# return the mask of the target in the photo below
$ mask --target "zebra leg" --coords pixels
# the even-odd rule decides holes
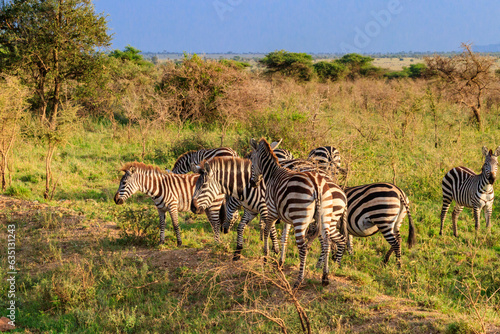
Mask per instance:
[[[490,226],[492,211],[492,206],[493,202],[491,202],[486,204],[484,214],[486,223],[486,227],[488,232],[491,232],[491,224]]]
[[[300,260],[299,273],[297,280],[293,287],[294,289],[298,289],[301,283],[303,282],[304,278],[306,261],[308,250],[308,246],[304,239],[304,235],[296,235],[296,242],[298,246],[299,250],[299,256]]]
[[[182,245],[182,241],[179,227],[178,220],[178,213],[177,206],[170,206],[169,209],[169,211],[171,218],[175,234],[176,234],[177,242],[177,246],[181,246]],[[161,229],[161,234],[162,236],[162,232],[164,236],[164,231],[163,233]],[[163,225],[163,232],[164,230],[164,223]]]
[[[270,232],[274,225],[276,221],[275,219],[266,219],[266,224],[264,230],[264,245],[263,249],[264,257],[264,262],[268,261],[266,259],[268,255],[269,251],[269,238]]]
[[[354,254],[353,247],[352,242],[353,244],[353,236],[349,234],[346,241],[347,243],[347,250],[349,255],[353,255]]]
[[[237,242],[236,249],[233,256],[233,261],[235,261],[239,260],[241,255],[241,251],[243,248],[243,238],[244,230],[248,223],[256,217],[258,215],[246,210],[245,210],[244,214],[240,223],[238,226],[237,233]]]
[[[478,232],[480,225],[480,214],[481,208],[479,207],[475,207],[473,208],[475,224],[475,229],[476,233]]]
[[[330,248],[330,242],[329,231],[327,228],[323,228],[321,235],[320,241],[322,246],[322,253],[324,253],[323,258],[325,259],[323,268],[322,285],[323,286],[325,286],[329,285],[329,277],[328,279],[329,271],[329,265],[328,261]]]
[[[462,211],[464,207],[457,204],[456,204],[452,213],[452,219],[453,233],[455,237],[458,237],[457,225],[458,217]]]
[[[384,236],[391,246],[391,247],[384,257],[383,263],[385,266],[388,262],[393,252],[395,252],[398,267],[401,268],[401,246],[402,240],[399,231],[398,231],[393,234],[384,235]]]
[[[273,244],[273,252],[276,254],[278,254],[280,249],[279,244],[277,237],[277,233],[276,224],[272,224],[274,225],[271,227],[270,234],[271,240]],[[279,221],[276,222],[279,223]]]
[[[212,228],[214,234],[214,238],[216,242],[220,242],[220,234],[221,230],[220,228],[219,213],[219,209],[215,210],[214,207],[210,207],[205,210],[205,213],[209,221]]]
[[[160,222],[160,240],[159,245],[164,244],[165,240],[165,212],[159,209],[158,210]]]
[[[281,249],[280,258],[278,263],[280,267],[282,267],[284,263],[286,254],[286,250],[287,242],[291,225],[286,223],[284,223],[282,234],[281,243]]]
[[[443,203],[441,213],[441,222],[439,235],[442,235],[443,232],[444,222],[445,219],[448,211],[451,204],[452,200],[447,198],[443,198]]]

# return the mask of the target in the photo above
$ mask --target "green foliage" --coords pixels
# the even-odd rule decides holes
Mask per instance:
[[[143,245],[152,246],[158,243],[159,229],[158,230],[159,220],[158,212],[149,206],[144,206],[141,208],[133,208],[127,206],[117,217],[118,222],[117,224],[120,229],[121,240],[124,244]]]
[[[320,79],[324,80],[328,80],[335,81],[344,78],[348,72],[347,67],[343,64],[337,61],[320,61],[313,65],[315,71]]]
[[[269,52],[266,56],[258,61],[267,68],[266,73],[272,74],[273,73],[280,73],[285,76],[290,76],[305,81],[311,80],[313,76],[312,57],[311,55],[304,53],[295,53],[282,50]]]
[[[225,66],[229,67],[233,67],[237,69],[242,70],[251,66],[249,63],[235,60],[229,59],[222,59],[218,61]]]
[[[125,51],[118,50],[116,49],[109,53],[109,56],[124,61],[129,61],[141,66],[153,66],[153,63],[146,61],[140,53],[141,51],[129,45],[127,45],[124,50]]]
[[[427,74],[427,66],[423,63],[420,63],[416,64],[412,64],[408,67],[403,67],[403,70],[399,71],[395,71],[389,72],[384,74],[384,76],[390,79],[408,78],[424,78]]]
[[[10,196],[18,198],[25,199],[29,198],[31,195],[31,189],[21,184],[13,184],[6,188],[5,192],[3,193],[7,196]]]

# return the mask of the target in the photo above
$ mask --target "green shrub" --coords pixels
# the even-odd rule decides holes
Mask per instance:
[[[313,65],[315,71],[320,79],[324,81],[328,80],[335,81],[344,78],[348,71],[345,65],[337,61],[320,61]]]
[[[295,53],[282,50],[269,53],[262,59],[259,62],[267,68],[266,73],[270,74],[275,73],[280,73],[285,76],[293,77],[299,80],[308,81],[312,79],[314,73],[313,71],[312,56],[305,53]]]

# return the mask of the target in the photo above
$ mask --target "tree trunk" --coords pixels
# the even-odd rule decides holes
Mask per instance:
[[[57,147],[57,144],[52,142],[49,138],[48,147],[46,158],[46,188],[44,193],[44,197],[45,199],[49,199],[50,193],[50,186],[52,179],[51,165],[54,152]]]

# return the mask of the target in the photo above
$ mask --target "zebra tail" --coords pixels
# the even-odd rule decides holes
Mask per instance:
[[[409,223],[409,230],[408,239],[407,244],[408,242],[408,248],[411,249],[416,243],[416,231],[415,227],[410,211],[409,207],[409,203],[407,203],[404,197],[400,197],[401,202],[403,203],[406,209],[408,217]]]
[[[227,230],[223,225],[225,221],[226,215],[226,200],[224,200],[220,208],[219,215],[219,226],[220,224],[221,231],[226,231],[223,233],[227,233]],[[229,228],[229,227],[230,226],[226,227]]]
[[[316,194],[316,200],[314,218],[315,216],[316,229],[313,235],[310,236],[307,241],[307,249],[309,248],[316,237],[318,237],[322,228],[322,219],[321,200],[318,195],[318,191]]]

